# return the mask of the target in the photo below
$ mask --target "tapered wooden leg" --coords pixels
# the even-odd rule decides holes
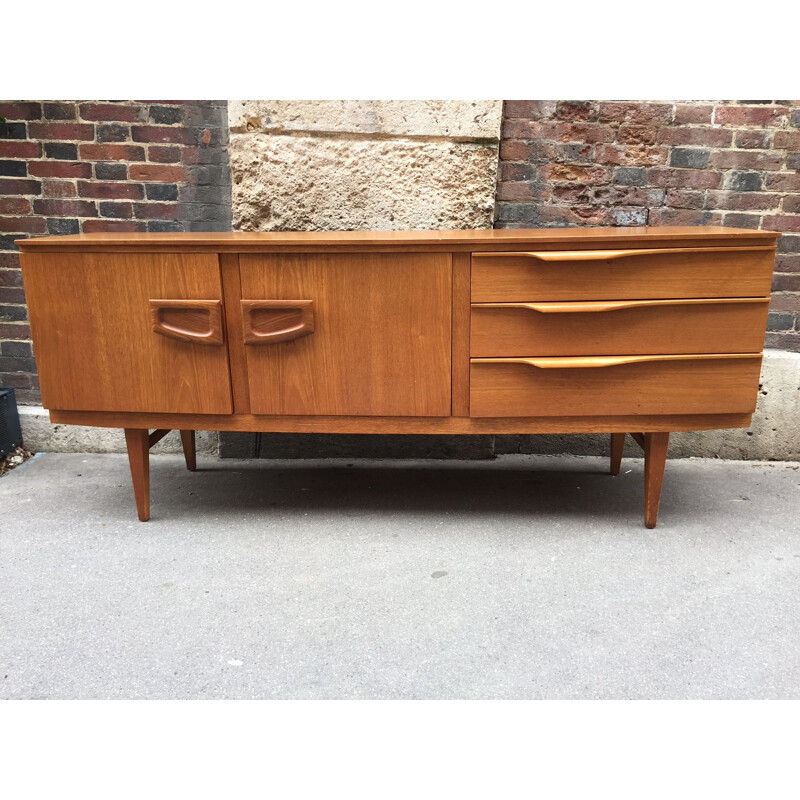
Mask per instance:
[[[645,479],[645,526],[650,529],[655,528],[657,520],[668,446],[669,433],[644,433]]]
[[[611,440],[610,475],[618,475],[620,471],[625,439],[625,433],[611,433]]]
[[[139,520],[146,521],[150,518],[149,458],[150,438],[149,429],[131,429],[124,429],[131,473]]]
[[[196,455],[195,430],[181,430],[180,432],[185,460],[187,469],[191,471],[196,471]]]

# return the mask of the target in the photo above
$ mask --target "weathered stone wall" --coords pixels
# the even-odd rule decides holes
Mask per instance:
[[[233,192],[233,227],[237,230],[315,230],[484,228],[492,226],[502,101],[238,101],[229,103],[230,137],[229,147]]]

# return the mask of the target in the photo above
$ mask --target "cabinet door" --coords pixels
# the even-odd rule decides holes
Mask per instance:
[[[301,415],[449,416],[451,407],[451,301],[452,275],[450,254],[285,254],[240,256],[240,266],[245,345],[251,408],[253,414]]]
[[[222,293],[218,256],[197,254],[31,253],[23,255],[23,273],[44,405],[52,409],[133,412],[231,414],[232,410],[227,348],[223,342]]]

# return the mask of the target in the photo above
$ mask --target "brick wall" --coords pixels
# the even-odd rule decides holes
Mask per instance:
[[[800,101],[636,101],[505,101],[496,204],[496,227],[527,227],[621,225],[725,225],[783,232],[779,241],[766,346],[800,353]]]
[[[104,231],[229,230],[231,221],[230,178],[227,160],[227,102],[219,101],[0,101],[0,149],[0,386],[15,387],[20,402],[39,403],[38,386],[15,239],[38,235]]]

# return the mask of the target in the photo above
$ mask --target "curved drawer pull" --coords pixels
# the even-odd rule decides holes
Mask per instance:
[[[769,298],[712,298],[706,299],[635,300],[627,301],[592,302],[573,302],[519,303],[515,302],[503,303],[487,303],[473,304],[472,309],[489,308],[526,309],[542,313],[579,313],[602,312],[643,307],[684,305],[699,305],[745,303],[769,303]]]
[[[243,314],[244,344],[269,344],[290,341],[306,336],[314,332],[315,325],[313,300],[242,300],[241,305]]]
[[[646,249],[558,251],[526,252],[500,252],[474,254],[481,258],[487,257],[524,257],[546,262],[592,262],[613,260],[638,256],[646,256],[664,254],[698,254],[710,252],[719,252],[775,250],[775,247],[766,247],[755,246],[751,247],[716,247],[694,248],[668,248]]]
[[[694,354],[592,357],[559,357],[537,358],[475,358],[470,360],[472,364],[502,364],[506,363],[523,364],[544,369],[577,369],[607,367],[637,363],[688,360],[762,358],[761,354],[745,353],[747,354]]]
[[[185,300],[151,299],[149,303],[154,333],[181,341],[209,345],[223,345],[223,338],[221,300]]]

